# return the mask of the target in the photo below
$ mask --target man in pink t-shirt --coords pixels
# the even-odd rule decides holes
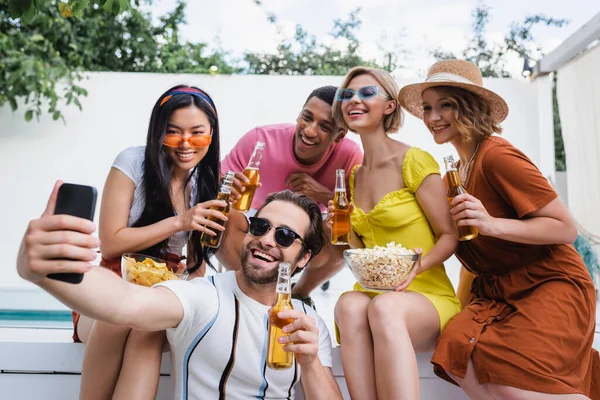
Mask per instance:
[[[295,124],[281,124],[257,127],[245,134],[221,163],[221,169],[223,173],[229,170],[239,173],[246,168],[257,140],[266,144],[260,164],[260,178],[261,186],[256,191],[249,214],[253,213],[257,206],[261,205],[270,193],[288,189],[305,194],[320,205],[325,213],[328,200],[333,200],[335,185],[336,169],[345,169],[347,179],[353,167],[362,163],[363,154],[358,144],[344,137],[348,131],[336,125],[332,117],[331,108],[337,88],[333,86],[324,86],[313,91],[307,99],[297,119]],[[298,297],[307,297],[314,288],[334,275],[345,265],[342,255],[344,247],[330,245],[322,249],[320,254],[312,260],[294,289],[294,294]],[[228,269],[238,269],[240,264],[240,244],[248,225],[246,220],[232,213],[228,224],[227,233],[217,254],[219,261]],[[237,179],[242,179],[242,174],[236,174]],[[234,186],[241,187],[240,182],[235,182]]]

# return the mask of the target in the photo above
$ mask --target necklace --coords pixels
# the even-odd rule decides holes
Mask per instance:
[[[476,145],[475,149],[467,162],[462,170],[461,175],[461,179],[464,186],[469,178],[470,166],[479,148],[480,143],[479,141]]]

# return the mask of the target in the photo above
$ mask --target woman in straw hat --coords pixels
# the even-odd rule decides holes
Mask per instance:
[[[396,100],[399,89],[393,78],[383,70],[359,67],[351,70],[338,91],[333,106],[333,114],[337,124],[359,134],[364,150],[363,164],[353,169],[350,178],[351,200],[355,206],[352,212],[353,247],[385,246],[393,241],[406,247],[422,249],[422,257],[405,282],[398,287],[395,292],[384,293],[369,291],[356,284],[354,291],[346,293],[339,299],[335,309],[335,317],[339,332],[338,340],[342,343],[342,361],[351,397],[357,399],[414,399],[419,397],[419,378],[415,352],[433,350],[441,330],[461,308],[442,263],[454,253],[457,245],[450,214],[446,204],[445,191],[438,164],[429,153],[393,139],[388,135],[400,129],[402,114]]]
[[[600,360],[592,345],[594,334],[596,301],[593,284],[582,260],[571,244],[577,233],[568,211],[539,170],[523,153],[495,133],[501,133],[500,124],[508,114],[508,107],[500,96],[482,87],[482,77],[478,67],[466,61],[446,60],[433,64],[425,82],[406,86],[399,92],[399,102],[408,112],[422,119],[438,144],[451,142],[459,156],[458,169],[468,193],[456,197],[449,207],[458,226],[473,226],[479,230],[478,238],[460,243],[457,256],[467,270],[476,275],[471,287],[471,296],[462,312],[453,318],[440,336],[432,361],[438,376],[460,385],[469,396],[475,399],[547,399],[562,395],[560,399],[600,399]]]

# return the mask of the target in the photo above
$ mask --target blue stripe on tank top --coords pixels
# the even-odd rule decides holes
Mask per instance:
[[[268,337],[268,314],[266,314],[264,318],[265,329],[265,333],[264,337],[262,354],[261,363],[262,374],[263,382],[259,390],[259,394],[256,397],[257,400],[264,400],[265,394],[268,387],[268,383],[266,379],[266,367],[267,369],[266,362],[267,353]]]
[[[183,382],[182,399],[187,400],[188,398],[189,367],[189,363],[193,352],[195,350],[199,343],[212,327],[216,321],[218,317],[220,309],[220,301],[219,306],[216,314],[214,317],[207,325],[194,339],[188,348],[185,354],[183,361],[183,374],[182,372]],[[212,284],[215,285],[214,279],[213,275],[208,278]]]

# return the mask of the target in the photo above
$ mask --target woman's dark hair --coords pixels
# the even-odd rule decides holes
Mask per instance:
[[[190,174],[184,186],[184,191],[191,179],[195,177],[195,188],[191,191],[193,205],[216,198],[219,190],[219,179],[220,145],[218,116],[215,105],[210,96],[200,89],[183,85],[179,85],[169,89],[158,99],[153,108],[148,129],[143,168],[143,186],[145,197],[145,207],[140,217],[132,226],[137,227],[147,226],[175,215],[175,210],[171,201],[171,183],[173,164],[168,154],[163,149],[163,142],[171,114],[176,110],[194,105],[205,113],[212,127],[212,140],[207,153]],[[192,272],[199,268],[203,261],[212,266],[209,261],[210,256],[214,253],[213,249],[200,245],[200,235],[199,231],[193,231],[188,243],[195,255],[196,265],[188,265],[188,271]],[[166,259],[169,238],[142,251],[145,254]],[[191,94],[179,92],[173,95],[173,91],[190,88],[198,91],[202,94]]]

